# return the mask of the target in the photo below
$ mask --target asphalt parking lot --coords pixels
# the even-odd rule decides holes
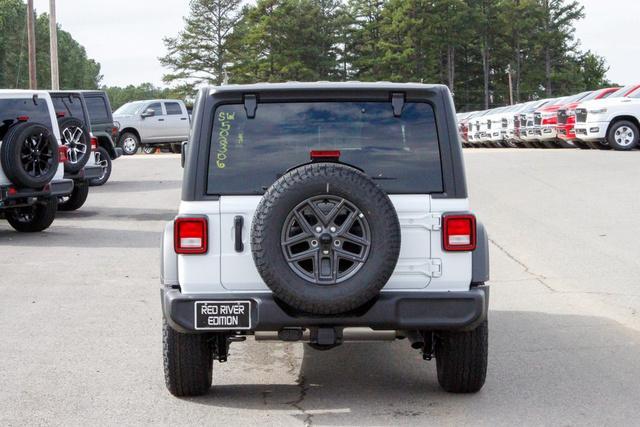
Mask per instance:
[[[41,235],[19,235],[0,221],[0,425],[43,424],[78,425],[186,424],[195,425],[350,425],[462,424],[487,425],[637,425],[640,390],[640,238],[640,182],[637,178],[640,153],[570,150],[466,150],[472,207],[490,231],[492,258],[492,295],[490,319],[490,362],[487,384],[479,394],[467,396],[447,395],[437,386],[434,362],[428,363],[405,342],[349,344],[328,352],[315,352],[300,344],[234,343],[228,364],[214,364],[214,387],[206,398],[175,399],[163,387],[159,285],[159,247],[162,224],[174,217],[180,197],[181,170],[178,155],[135,156],[116,161],[109,185],[92,189],[87,205],[78,212],[60,214],[53,227]]]

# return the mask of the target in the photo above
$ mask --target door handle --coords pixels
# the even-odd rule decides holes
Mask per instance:
[[[244,245],[242,241],[242,235],[244,223],[244,219],[243,216],[236,216],[234,220],[235,236],[235,251],[241,254],[244,250]]]
[[[182,121],[186,121],[188,119],[186,118],[181,118]]]
[[[165,121],[165,119],[158,119],[158,121],[163,122],[161,121]]]

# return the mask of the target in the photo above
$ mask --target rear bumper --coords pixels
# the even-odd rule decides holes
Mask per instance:
[[[70,179],[76,181],[85,181],[93,179],[98,178],[102,175],[102,168],[99,166],[85,166],[82,170],[76,173],[65,173],[65,179]]]
[[[16,188],[12,186],[0,186],[0,207],[7,206],[14,207],[20,205],[29,204],[29,200],[46,198],[58,196],[65,196],[72,193],[74,186],[73,180],[69,179],[62,179],[64,180],[53,181],[42,189]]]
[[[177,289],[161,288],[162,309],[165,317],[172,328],[184,332],[196,332],[194,324],[195,302],[200,301],[231,301],[246,300],[251,301],[252,331],[277,331],[286,327],[294,327],[310,328],[323,326],[330,327],[368,327],[375,330],[471,330],[487,318],[489,297],[489,286],[480,286],[464,292],[384,292],[366,308],[357,313],[337,316],[320,316],[291,313],[275,300],[271,293],[184,295]]]

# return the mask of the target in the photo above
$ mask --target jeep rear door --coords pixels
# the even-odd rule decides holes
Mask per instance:
[[[341,161],[361,169],[389,194],[398,214],[402,232],[402,246],[397,268],[385,289],[423,289],[429,285],[431,278],[438,275],[441,265],[431,257],[432,234],[439,229],[440,215],[431,213],[431,193],[442,193],[443,187],[440,154],[433,107],[427,103],[407,103],[401,115],[396,118],[391,102],[299,102],[259,104],[254,118],[249,118],[245,107],[240,104],[221,105],[216,109],[210,147],[207,194],[220,197],[216,205],[219,210],[219,228],[212,231],[219,240],[219,254],[211,254],[211,262],[219,262],[220,281],[225,288],[231,290],[267,290],[254,265],[250,243],[251,222],[264,191],[290,169],[310,162],[310,153],[315,150],[339,150]]]

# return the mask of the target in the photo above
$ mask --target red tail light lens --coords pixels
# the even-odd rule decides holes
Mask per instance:
[[[96,151],[98,147],[98,140],[97,138],[92,136],[91,139],[91,147],[92,151]]]
[[[56,117],[59,118],[64,118],[65,116],[65,112],[56,112]]]
[[[208,250],[208,223],[206,218],[201,217],[195,218],[177,218],[174,222],[174,249],[177,254],[205,254]]]
[[[310,154],[311,160],[334,160],[336,161],[340,159],[341,153],[339,150],[313,150]]]
[[[18,116],[17,118],[18,122],[27,122],[29,120],[29,116],[24,115],[22,116]]]
[[[67,146],[59,146],[59,162],[62,163],[63,163],[67,162],[68,158],[67,156],[68,150]]]
[[[475,216],[468,214],[452,214],[443,216],[443,248],[447,251],[472,251],[476,249],[476,221]]]

